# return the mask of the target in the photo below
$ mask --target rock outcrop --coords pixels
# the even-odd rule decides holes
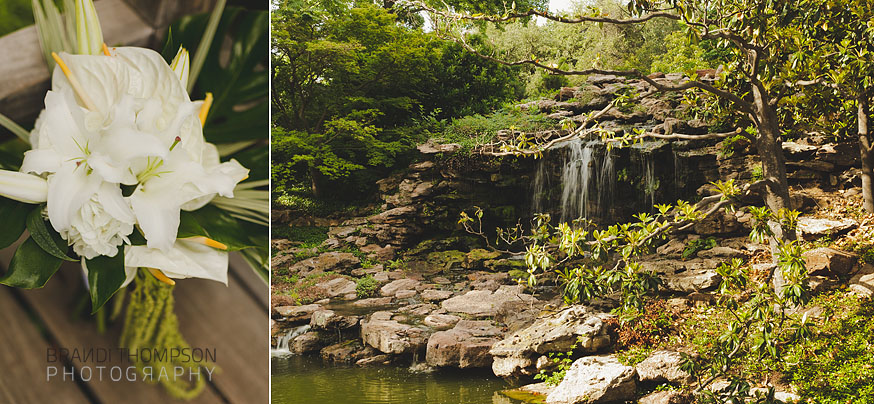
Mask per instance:
[[[516,378],[530,376],[536,373],[536,361],[538,357],[553,352],[567,352],[574,345],[579,351],[593,353],[605,348],[611,344],[611,339],[607,332],[604,321],[612,316],[606,313],[597,312],[585,306],[571,306],[557,312],[546,315],[535,320],[533,324],[515,332],[494,345],[490,351],[494,358],[492,369],[495,375],[507,378]]]

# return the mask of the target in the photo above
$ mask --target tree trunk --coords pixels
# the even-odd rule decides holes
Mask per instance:
[[[321,198],[322,194],[322,188],[321,184],[322,180],[322,173],[318,170],[316,162],[310,164],[308,168],[308,173],[310,178],[311,184],[311,189],[313,196],[317,198]]]
[[[858,110],[857,123],[861,162],[862,193],[866,212],[870,213],[874,213],[874,151],[872,151],[871,142],[868,129],[868,120],[869,108],[867,95],[863,91],[857,100]]]
[[[769,103],[769,98],[765,92],[757,86],[753,86],[753,94],[755,98],[758,136],[756,140],[756,144],[763,168],[763,178],[766,182],[765,203],[770,210],[775,213],[782,209],[792,209],[786,172],[784,155],[782,149],[782,144],[776,112]],[[769,226],[774,235],[769,242],[773,261],[776,265],[778,259],[778,249],[780,242],[796,240],[795,229],[784,229],[778,221],[769,221]],[[780,293],[785,285],[785,280],[779,268],[774,271],[773,281],[775,290]]]

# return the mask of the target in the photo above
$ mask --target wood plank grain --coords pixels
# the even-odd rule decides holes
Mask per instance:
[[[0,329],[0,391],[0,402],[13,404],[24,403],[55,403],[74,404],[89,403],[88,399],[75,382],[65,382],[58,379],[46,380],[47,375],[46,347],[52,345],[43,336],[28,316],[23,312],[23,308],[12,295],[12,289],[0,285],[0,324],[4,324]]]
[[[180,17],[186,15],[212,10],[217,0],[188,0],[184,1],[174,0],[125,0],[129,5],[141,15],[141,17],[154,27],[166,27]]]
[[[217,351],[217,361],[223,372],[213,381],[218,391],[232,403],[267,403],[269,399],[269,328],[268,306],[255,300],[243,287],[238,278],[247,274],[255,275],[250,269],[234,266],[228,287],[213,281],[194,279],[183,280],[178,283],[176,298],[182,332],[193,346],[215,347]],[[263,295],[268,294],[265,282],[255,279],[262,284]],[[194,289],[198,293],[189,293]]]
[[[0,37],[0,54],[4,55],[3,61],[0,65],[0,76],[4,85],[0,85],[0,112],[28,128],[42,108],[45,93],[49,88],[49,73],[43,58],[35,26],[30,26]],[[137,46],[145,46],[153,42],[155,29],[141,19],[137,13],[121,0],[95,0],[95,7],[98,13],[106,42],[111,45],[122,44]]]
[[[240,281],[249,293],[254,297],[256,301],[263,305],[265,308],[269,307],[269,300],[270,300],[268,283],[260,276],[254,272],[246,261],[242,257],[239,253],[234,252],[229,255],[229,265],[231,269],[230,274]]]
[[[93,369],[97,366],[120,366],[125,368],[130,365],[117,354],[118,341],[120,333],[120,321],[109,328],[105,334],[99,334],[93,321],[72,317],[71,312],[76,303],[77,291],[82,290],[81,269],[75,264],[63,266],[43,289],[25,291],[21,294],[45,324],[49,333],[53,335],[60,347],[70,349],[77,348],[83,351],[92,348],[106,348],[114,350],[111,360],[103,363],[73,359],[72,363],[78,370],[87,366]],[[128,381],[124,379],[117,381],[106,378],[97,381],[95,376],[91,381],[83,383],[90,392],[102,402],[109,403],[121,402],[150,404],[159,403],[217,403],[224,402],[223,398],[211,388],[206,388],[200,396],[191,401],[172,400],[161,387],[139,381]]]

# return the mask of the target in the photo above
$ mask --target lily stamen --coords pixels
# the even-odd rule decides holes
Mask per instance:
[[[216,249],[223,250],[228,250],[227,245],[207,237],[201,236],[192,236],[194,237],[181,238],[180,240],[190,241],[208,246]]]
[[[181,137],[177,136],[176,137],[173,143],[170,147],[169,150],[171,151],[175,148],[177,144],[181,142]]]
[[[166,276],[163,272],[158,269],[152,268],[146,268],[155,278],[162,282],[171,286],[175,286],[175,281]]]
[[[97,111],[97,108],[88,96],[83,87],[73,74],[72,72],[57,53],[52,52],[52,56],[67,78],[74,90],[85,105],[86,108],[92,111]]]
[[[207,92],[199,113],[199,118],[201,122],[202,126],[204,125],[210,108],[213,101],[213,96],[211,92]]]
[[[103,43],[102,46],[102,48],[104,55],[109,56],[111,56],[110,50],[109,49],[105,43]]]

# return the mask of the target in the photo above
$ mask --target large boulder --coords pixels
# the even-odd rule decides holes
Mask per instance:
[[[659,350],[653,352],[644,360],[636,366],[636,371],[641,382],[653,382],[660,383],[667,382],[679,384],[684,384],[691,381],[691,375],[687,372],[681,369],[682,358],[679,352],[663,350]]]
[[[342,329],[348,329],[357,326],[359,321],[359,318],[355,316],[345,316],[339,315],[332,310],[317,310],[312,315],[310,324],[312,328],[317,329],[331,330]]]
[[[634,400],[636,391],[635,369],[619,362],[615,355],[591,356],[581,358],[574,362],[559,385],[547,396],[545,403],[558,403],[562,404],[623,402],[629,400]]]
[[[311,274],[328,272],[345,273],[360,264],[360,259],[351,253],[339,252],[326,252],[318,256],[300,261],[289,268],[289,272],[293,274],[300,274],[302,277]]]
[[[654,271],[663,279],[665,289],[676,292],[688,293],[709,290],[714,288],[719,284],[721,277],[717,274],[716,269],[722,260],[707,258],[698,258],[685,261],[674,259],[661,259],[653,256],[648,259],[641,261],[641,269],[645,271]]]
[[[395,296],[398,292],[402,291],[411,290],[415,290],[421,286],[421,282],[413,279],[406,278],[402,279],[395,280],[383,286],[380,290],[380,294],[383,296]]]
[[[429,333],[426,329],[411,325],[400,323],[392,318],[392,312],[380,311],[372,314],[361,322],[361,338],[367,344],[386,354],[405,354],[418,353],[424,350]]]
[[[354,295],[356,292],[356,282],[345,278],[340,277],[321,282],[315,285],[316,287],[322,290],[324,296],[333,298],[339,296]]]
[[[279,316],[284,317],[284,321],[291,323],[307,322],[315,311],[321,309],[321,306],[317,304],[308,304],[310,305],[296,306],[276,306],[274,309]]]
[[[500,306],[506,302],[519,301],[532,304],[538,300],[531,295],[524,293],[522,285],[502,285],[496,291],[492,292],[488,290],[476,290],[470,291],[462,295],[453,297],[443,301],[440,306],[448,312],[460,313],[475,317],[494,317],[497,313]]]
[[[854,220],[849,218],[845,218],[841,220],[834,220],[821,218],[801,217],[798,221],[797,227],[803,238],[809,241],[818,239],[825,236],[834,237],[844,233],[857,227],[858,223]]]
[[[859,257],[855,254],[825,247],[808,250],[802,254],[807,271],[812,275],[846,275],[851,272]]]
[[[426,355],[426,360],[429,365],[440,367],[478,368],[490,367],[492,363],[492,358],[488,351],[499,339],[501,331],[489,321],[460,320],[453,329],[434,333],[428,340]]]
[[[604,322],[613,315],[596,311],[586,306],[577,305],[540,317],[527,327],[519,330],[494,345],[490,352],[494,357],[492,368],[497,377],[516,378],[533,375],[536,371],[536,358],[551,352],[567,352],[574,346],[581,352],[593,353],[610,345],[611,340]]]

